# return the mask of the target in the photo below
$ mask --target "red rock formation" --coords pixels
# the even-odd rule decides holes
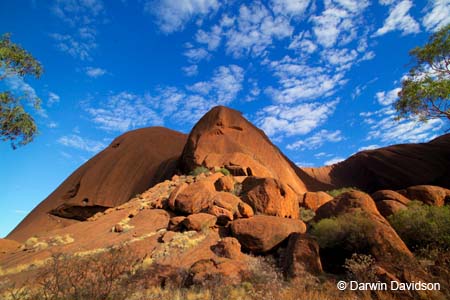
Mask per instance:
[[[234,220],[231,224],[231,231],[245,249],[249,250],[255,253],[260,253],[270,251],[286,239],[292,233],[306,233],[306,225],[301,220],[295,219],[282,218],[273,216],[258,215],[251,218]]]
[[[237,111],[221,106],[214,108],[201,118],[190,133],[187,143],[183,151],[181,166],[186,173],[201,165],[211,168],[223,166],[230,170],[233,175],[243,175],[274,178],[290,186],[296,193],[306,193],[306,187],[296,174],[294,165],[270,141],[264,133],[249,122]]]
[[[83,220],[104,209],[122,204],[137,194],[142,192],[165,178],[166,174],[169,179],[176,165],[176,161],[180,155],[186,139],[185,135],[171,130],[159,127],[152,127],[135,130],[124,134],[115,139],[107,148],[95,156],[79,168],[69,177],[47,198],[42,202],[9,234],[8,238],[23,242],[30,236],[56,228],[61,228],[74,223],[74,219]]]
[[[331,166],[316,168],[303,168],[297,172],[299,176],[307,186],[310,191],[326,190],[343,187],[357,187],[368,192],[372,192],[383,189],[390,189],[394,190],[406,188],[410,186],[422,184],[435,185],[450,188],[450,133],[439,137],[427,143],[394,145],[374,150],[366,150],[353,155],[344,161]]]
[[[250,205],[254,211],[262,214],[289,218],[299,218],[299,196],[288,186],[272,178],[265,178],[249,177],[243,181],[242,186],[243,201]]]
[[[286,253],[282,262],[283,271],[289,278],[301,277],[305,275],[304,271],[316,275],[323,273],[319,252],[319,246],[316,240],[306,234],[294,233],[290,235],[288,245],[286,249]]]
[[[415,186],[411,186],[404,190],[400,190],[399,193],[407,197],[412,200],[417,200],[429,205],[442,206],[449,200],[445,200],[450,198],[450,190],[438,186],[424,185],[419,185]]]

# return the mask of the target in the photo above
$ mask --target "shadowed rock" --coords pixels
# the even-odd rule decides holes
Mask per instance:
[[[433,185],[450,188],[450,134],[445,134],[427,143],[393,145],[373,150],[366,150],[353,155],[344,161],[333,165],[317,168],[303,168],[298,171],[299,176],[306,184],[309,190],[327,190],[344,187],[357,187],[368,192],[373,192],[384,189],[396,190],[422,184]]]
[[[70,176],[47,198],[41,202],[7,237],[22,242],[32,235],[73,224],[77,220],[84,220],[92,215],[109,207],[114,207],[127,201],[134,196],[166,178],[170,178],[176,166],[177,160],[180,155],[186,139],[186,135],[164,128],[156,127],[135,130],[124,134],[115,139],[110,145],[79,168]]]

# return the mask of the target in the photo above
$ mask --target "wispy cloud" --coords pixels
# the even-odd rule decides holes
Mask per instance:
[[[73,148],[81,150],[88,152],[92,152],[95,153],[100,151],[104,149],[107,145],[101,142],[84,138],[78,135],[72,134],[73,135],[69,135],[63,136],[58,139],[58,143],[64,146]]]
[[[198,74],[198,66],[196,65],[192,65],[184,67],[182,69],[187,76],[194,76]]]
[[[90,116],[92,122],[93,122],[101,129],[108,131],[112,131],[123,132],[143,126],[158,125],[162,125],[163,121],[156,111],[150,108],[152,106],[151,99],[147,96],[142,96],[127,92],[123,92],[108,96],[107,100],[99,105],[86,107],[86,110]]]
[[[328,118],[334,111],[339,101],[335,100],[325,103],[316,102],[310,103],[305,103],[293,106],[281,105],[276,105],[268,106],[257,112],[256,124],[270,136],[274,137],[281,136],[286,136],[303,135],[308,133],[319,126],[325,123]]]
[[[56,41],[56,46],[59,50],[68,54],[75,58],[83,60],[90,60],[91,58],[92,51],[98,47],[96,40],[97,32],[96,27],[96,23],[103,21],[104,9],[103,1],[99,0],[57,0],[52,7],[53,14],[68,25],[71,30],[71,33],[53,33],[49,36]]]
[[[107,72],[106,70],[101,68],[95,67],[87,67],[85,70],[87,76],[91,77],[92,78],[97,78],[102,76],[106,74]]]
[[[273,61],[268,63],[270,68],[279,79],[280,88],[268,87],[265,92],[270,95],[277,103],[294,103],[303,100],[309,100],[324,96],[331,96],[337,87],[343,85],[346,81],[342,72],[334,73],[323,67],[312,67],[305,64],[298,59],[293,59],[287,56],[279,61]]]
[[[398,98],[398,94],[401,90],[401,88],[394,88],[394,89],[387,92],[383,91],[377,92],[376,94],[376,98],[379,104],[384,105],[382,106],[390,105],[395,102]]]
[[[343,140],[342,132],[339,130],[334,131],[330,131],[325,129],[322,129],[314,135],[302,140],[293,143],[286,146],[287,149],[292,150],[303,150],[308,149],[310,150],[319,148],[328,142],[334,142],[332,143],[338,142]]]
[[[98,45],[97,44],[94,38],[76,38],[74,35],[66,34],[53,33],[49,35],[56,41],[56,45],[57,49],[70,55],[75,58],[79,58],[81,60],[91,60],[91,54],[92,50],[96,49]]]
[[[449,23],[450,9],[450,2],[447,0],[428,0],[428,7],[426,10],[427,12],[423,18],[422,23],[425,28],[429,31],[436,31]]]
[[[420,30],[420,26],[409,13],[409,11],[413,4],[410,0],[402,0],[390,9],[389,15],[385,21],[383,26],[377,30],[374,34],[374,36],[380,36],[392,31],[396,30],[401,31],[403,35],[414,33],[418,33]]]
[[[345,160],[345,158],[341,157],[335,157],[331,159],[324,162],[324,165],[328,166],[331,165],[341,162]]]
[[[236,57],[244,55],[253,55],[258,56],[264,54],[265,49],[271,45],[274,39],[281,39],[289,37],[293,33],[293,29],[288,19],[282,16],[272,16],[271,12],[262,4],[258,2],[254,2],[251,6],[241,5],[239,9],[239,14],[235,21],[235,25],[230,28],[225,34],[227,38],[226,45],[226,51]]]
[[[156,24],[157,24],[162,32],[166,33],[170,33],[184,29],[185,24],[195,18],[201,18],[216,11],[220,6],[220,2],[216,0],[185,0],[181,1],[163,0],[151,0],[145,2],[144,10],[148,13],[152,14],[155,19]]]
[[[53,92],[49,92],[48,96],[47,105],[47,106],[51,107],[52,106],[55,104],[60,102],[60,96]]]
[[[384,144],[391,143],[408,143],[425,142],[435,137],[439,131],[444,125],[444,121],[439,119],[430,120],[426,123],[421,122],[416,119],[407,119],[400,121],[395,120],[396,115],[395,110],[389,107],[386,107],[377,111],[369,112],[364,112],[360,114],[365,124],[369,125],[369,130],[367,136],[367,140],[376,141],[380,141]]]

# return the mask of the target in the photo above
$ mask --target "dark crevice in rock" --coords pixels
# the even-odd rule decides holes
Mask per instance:
[[[60,217],[64,218],[77,220],[84,221],[99,212],[102,212],[111,207],[99,206],[101,205],[84,206],[72,205],[64,204],[50,211],[49,210],[49,214]]]

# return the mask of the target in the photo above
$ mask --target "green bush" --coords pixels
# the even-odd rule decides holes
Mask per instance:
[[[231,174],[229,170],[224,167],[223,167],[219,169],[219,173],[220,171],[223,175],[228,176]]]
[[[326,191],[330,196],[335,197],[336,197],[346,192],[354,190],[361,190],[355,187],[343,187],[343,188],[331,190],[330,191]]]
[[[348,214],[341,215],[336,218],[326,218],[313,225],[311,230],[311,234],[316,237],[320,247],[323,248],[339,248],[347,251],[359,253],[365,253],[369,247],[369,237],[373,234],[374,226],[372,222],[367,217],[365,213],[358,213],[352,214],[348,213]]]
[[[199,175],[203,173],[208,173],[210,172],[209,169],[203,166],[199,166],[197,167],[188,174],[194,176],[195,176]]]
[[[391,216],[388,219],[392,226],[410,249],[414,251],[419,251],[428,247],[437,248],[444,250],[450,250],[450,206],[439,207],[420,204],[415,201],[412,205],[408,205],[408,209],[402,210]]]
[[[315,212],[313,210],[301,207],[299,210],[300,214],[300,219],[304,222],[308,222],[312,220],[315,216]]]

